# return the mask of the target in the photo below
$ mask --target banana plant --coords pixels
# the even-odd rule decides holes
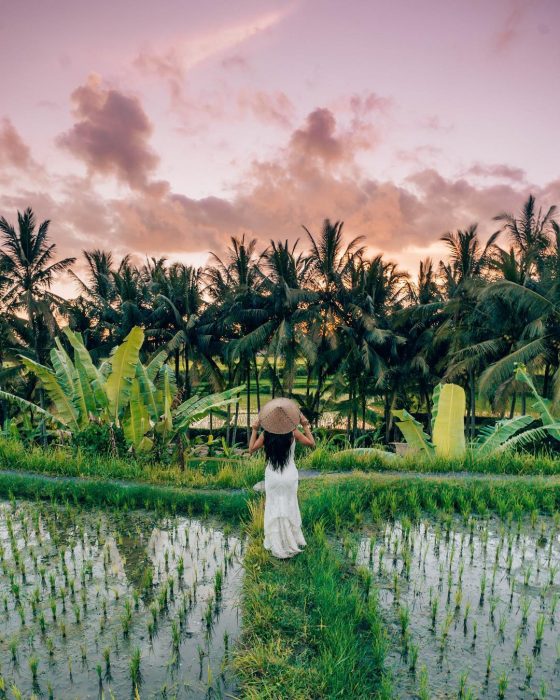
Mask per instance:
[[[144,338],[142,328],[134,327],[122,343],[114,349],[109,358],[96,367],[80,335],[65,327],[64,332],[74,352],[73,360],[57,338],[50,354],[52,369],[22,356],[23,364],[40,379],[52,403],[52,410],[45,409],[10,393],[0,391],[1,396],[73,433],[81,431],[91,419],[122,427],[127,441],[135,451],[142,452],[152,450],[156,433],[164,442],[171,441],[212,410],[236,402],[244,386],[205,396],[196,395],[179,404],[174,372],[166,363],[167,353],[161,350],[146,366],[138,359]]]
[[[542,425],[530,428],[534,421],[532,416],[524,415],[498,421],[494,425],[482,427],[476,439],[468,447],[465,440],[464,421],[466,400],[464,391],[461,386],[449,383],[436,386],[433,395],[432,422],[432,440],[425,432],[420,422],[404,409],[394,411],[396,423],[411,449],[430,458],[439,457],[454,458],[463,456],[468,448],[477,456],[486,456],[528,445],[551,435],[560,441],[560,422],[551,413],[550,402],[540,397],[524,367],[520,365],[516,370],[516,378],[526,383],[531,389],[535,398],[534,408],[539,414]],[[379,454],[379,449],[348,450],[356,455]]]
[[[560,420],[553,416],[551,408],[552,404],[550,400],[540,396],[534,384],[532,379],[529,375],[525,366],[521,363],[516,365],[514,372],[516,380],[523,382],[529,387],[534,398],[532,408],[539,414],[542,424],[555,439],[560,441],[560,430],[553,427]]]

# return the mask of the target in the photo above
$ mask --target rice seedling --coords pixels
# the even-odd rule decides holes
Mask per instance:
[[[225,615],[229,635],[237,633],[239,619],[232,603],[239,590],[241,541],[231,528],[227,540],[222,533],[198,522],[171,515],[116,509],[111,515],[70,504],[0,503],[0,567],[6,575],[0,577],[0,606],[3,628],[0,634],[0,658],[12,658],[11,668],[0,675],[7,689],[13,684],[26,699],[32,695],[44,669],[59,669],[42,688],[43,697],[81,697],[89,694],[88,657],[95,641],[99,646],[100,661],[89,668],[100,688],[99,692],[108,698],[111,690],[103,685],[127,679],[137,691],[141,679],[149,695],[166,682],[171,689],[175,671],[164,662],[163,655],[171,646],[183,650],[186,659],[199,642],[211,650],[222,645],[222,633],[218,639],[208,638],[203,630],[187,631],[186,616],[191,592],[190,608],[201,617],[211,611],[212,625]],[[213,652],[208,658],[212,688],[207,688],[208,674],[198,686],[194,668],[183,660],[184,673],[191,674],[191,686],[203,697],[209,692],[222,696],[231,681],[231,670],[221,667],[223,655]],[[195,547],[183,561],[184,595],[178,595],[180,583],[176,571],[183,545],[176,535],[186,526],[193,534]],[[153,531],[153,549],[144,533]],[[39,538],[35,523],[39,521],[43,534]],[[197,603],[191,595],[198,585]],[[166,557],[169,571],[164,571]],[[25,550],[20,544],[27,539]]]
[[[425,667],[437,687],[453,688],[465,698],[485,694],[489,697],[509,697],[516,687],[526,684],[527,666],[522,661],[530,644],[536,649],[536,640],[541,639],[539,661],[531,670],[539,682],[553,683],[556,663],[556,641],[554,628],[544,622],[550,619],[554,590],[550,585],[550,565],[540,564],[541,573],[538,579],[537,557],[534,553],[541,528],[541,519],[536,520],[534,536],[529,521],[521,519],[495,520],[491,518],[458,519],[445,515],[434,520],[426,519],[402,527],[397,519],[389,531],[380,524],[378,537],[367,531],[367,547],[358,548],[357,565],[369,567],[378,577],[380,606],[394,626],[392,637],[398,636],[402,641],[399,651],[389,652],[388,659],[393,668],[397,695],[404,697],[419,695],[420,670],[416,675],[415,689],[409,674],[399,674],[399,668],[410,668],[411,654],[418,647],[417,669]],[[379,571],[378,565],[381,547],[390,550],[394,564]],[[469,688],[460,661],[469,658],[469,676],[477,680]],[[560,555],[560,541],[553,544],[552,566]],[[432,647],[437,626],[437,654],[426,654],[423,650]],[[410,580],[406,578],[403,562],[407,557],[410,561]],[[523,575],[529,570],[528,585],[523,585]]]

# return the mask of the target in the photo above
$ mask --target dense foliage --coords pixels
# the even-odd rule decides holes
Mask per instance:
[[[204,270],[153,258],[139,267],[128,256],[116,264],[109,251],[85,250],[82,264],[70,258],[57,261],[55,245],[49,241],[49,221],[37,226],[31,209],[18,214],[17,228],[1,217],[0,288],[0,385],[42,406],[45,398],[34,374],[22,371],[21,355],[45,365],[57,336],[66,351],[71,346],[59,329],[65,325],[80,334],[91,357],[100,362],[138,326],[144,329],[143,362],[164,350],[182,398],[187,400],[199,385],[206,391],[218,391],[245,384],[246,398],[231,417],[236,427],[241,409],[247,427],[265,392],[267,397],[282,394],[295,397],[313,422],[326,412],[345,418],[347,433],[355,440],[360,430],[378,422],[386,441],[395,436],[393,414],[396,408],[426,415],[425,425],[429,431],[432,391],[442,381],[452,381],[466,388],[469,436],[474,437],[475,414],[482,401],[502,417],[526,411],[527,384],[515,378],[514,363],[525,363],[544,397],[555,403],[560,399],[560,294],[560,227],[554,220],[555,207],[542,212],[531,195],[518,216],[502,213],[495,217],[499,230],[483,245],[474,226],[443,235],[450,257],[437,265],[429,259],[422,262],[416,277],[408,274],[380,255],[370,257],[360,237],[346,243],[342,223],[326,220],[318,235],[306,230],[304,244],[275,241],[259,253],[256,241],[235,237],[222,257],[213,254]],[[69,269],[81,289],[76,299],[60,299],[50,290],[55,275]],[[0,417],[3,424],[11,409],[2,401]]]

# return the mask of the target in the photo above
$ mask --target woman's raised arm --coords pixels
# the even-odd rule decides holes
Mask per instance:
[[[309,422],[302,413],[301,415],[300,421],[304,431],[303,435],[298,429],[294,430],[294,437],[296,441],[306,446],[315,447],[315,441],[311,432]]]
[[[258,435],[258,429],[260,426],[260,422],[258,418],[257,418],[252,425],[252,430],[249,443],[248,449],[250,454],[252,454],[263,446],[264,442],[264,434]]]

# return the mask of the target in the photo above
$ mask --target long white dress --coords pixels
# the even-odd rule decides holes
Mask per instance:
[[[285,559],[293,556],[301,551],[301,547],[306,545],[301,526],[301,517],[298,501],[298,484],[299,480],[298,471],[294,461],[295,443],[295,438],[290,448],[288,462],[284,467],[282,471],[273,469],[268,462],[265,471],[265,494],[266,492],[264,519],[264,547],[272,553],[275,557]]]

